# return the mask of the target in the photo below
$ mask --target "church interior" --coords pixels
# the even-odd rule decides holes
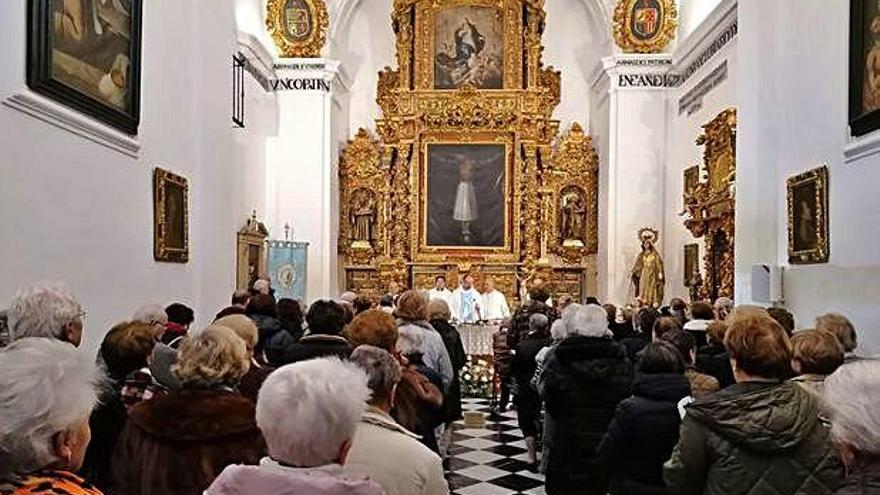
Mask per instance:
[[[9,0],[0,5],[0,42],[8,61],[0,71],[0,226],[0,376],[0,473],[0,494],[24,495],[36,479],[76,494],[224,493],[417,494],[880,493],[880,421],[864,412],[880,404],[880,222],[867,218],[880,202],[880,4],[873,0],[157,0]],[[748,412],[747,393],[770,393],[782,408],[802,400],[814,429],[810,438],[831,462],[809,464],[800,450],[774,454],[773,463],[802,481],[772,481],[700,460],[685,438],[701,427],[747,458],[751,451],[699,419],[713,416],[723,401]],[[198,436],[175,419],[161,427],[157,400],[192,414],[193,424],[251,424],[224,447],[238,456],[168,447],[161,435]],[[40,438],[58,419],[25,400],[28,391],[83,406],[93,441],[76,442],[69,423]],[[645,406],[638,392],[671,372],[688,390]],[[619,466],[638,451],[631,438],[648,438],[640,473]],[[241,344],[245,364],[204,363]],[[629,425],[625,412],[641,407],[659,417]],[[681,371],[656,371],[671,347]],[[175,466],[190,466],[194,474],[183,481],[167,474]],[[196,407],[222,391],[229,405]],[[846,410],[825,405],[858,397],[863,401]],[[155,329],[147,347],[135,334],[144,326]],[[586,369],[564,361],[589,353]],[[326,428],[309,431],[315,418],[326,418]],[[35,442],[32,455],[12,452]]]

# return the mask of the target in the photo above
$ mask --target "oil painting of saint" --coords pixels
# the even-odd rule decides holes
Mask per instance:
[[[434,63],[434,89],[456,89],[468,84],[480,89],[503,89],[504,43],[502,14],[500,10],[487,6],[458,6],[442,10],[436,13],[434,39],[435,46]]]
[[[816,202],[816,182],[804,182],[793,189],[794,223],[792,227],[794,230],[793,242],[795,251],[806,251],[818,248],[817,226],[819,221],[818,216],[818,208]]]
[[[869,6],[866,19],[868,19],[865,36],[865,65],[862,112],[867,113],[880,109],[880,14],[876,2],[868,2]]]
[[[74,88],[119,110],[126,111],[130,108],[131,22],[131,0],[54,0],[52,21],[53,31],[52,73],[54,78]]]

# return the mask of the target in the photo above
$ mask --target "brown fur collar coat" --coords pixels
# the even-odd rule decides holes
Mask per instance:
[[[137,495],[160,494],[201,494],[227,465],[240,463],[256,464],[266,451],[264,440],[256,425],[254,404],[248,399],[235,393],[213,390],[190,390],[184,389],[137,405],[131,410],[129,421],[117,444],[113,472],[113,494]]]

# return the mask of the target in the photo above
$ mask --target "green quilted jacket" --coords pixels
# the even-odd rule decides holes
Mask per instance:
[[[671,458],[664,466],[664,478],[671,495],[816,495],[833,494],[843,483],[844,469],[829,439],[828,429],[818,421],[818,404],[810,394],[797,385],[789,382],[763,383],[750,382],[736,384],[694,402],[688,406],[681,426],[680,439]]]

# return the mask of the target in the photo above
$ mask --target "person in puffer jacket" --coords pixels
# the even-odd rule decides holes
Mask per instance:
[[[725,345],[729,352],[737,383],[716,393],[697,400],[686,407],[679,440],[670,460],[664,465],[664,478],[670,493],[685,495],[814,495],[833,494],[843,482],[844,470],[830,439],[828,428],[819,421],[819,405],[812,395],[796,384],[785,380],[790,375],[791,345],[783,328],[768,315],[752,312],[740,315],[735,310],[729,317]]]

